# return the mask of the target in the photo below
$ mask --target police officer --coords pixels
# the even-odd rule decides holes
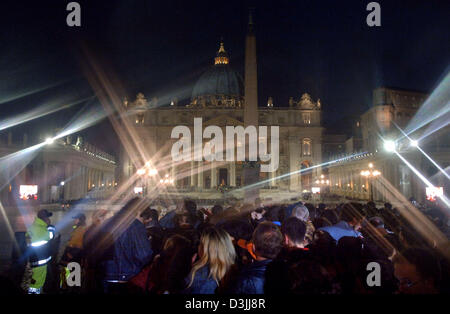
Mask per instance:
[[[47,265],[51,258],[51,252],[50,241],[53,237],[53,232],[48,230],[48,226],[51,223],[50,218],[52,213],[42,208],[38,213],[32,225],[28,229],[27,234],[29,242],[28,245],[30,252],[30,264],[32,268],[32,274],[31,283],[28,290],[28,294],[39,294],[42,292],[42,288],[45,282],[47,274]]]
[[[43,289],[46,294],[54,294],[59,292],[59,266],[57,260],[61,238],[61,234],[57,233],[54,225],[48,225],[47,229],[48,229],[51,241],[49,241],[50,245],[50,254],[51,258],[47,265],[47,274],[45,283]]]
[[[62,257],[60,263],[63,267],[61,273],[61,278],[60,287],[65,289],[68,276],[70,275],[70,272],[66,265],[71,262],[76,262],[82,265],[83,253],[83,244],[84,234],[86,230],[86,217],[83,213],[79,213],[71,218],[75,219],[74,220],[73,230]]]

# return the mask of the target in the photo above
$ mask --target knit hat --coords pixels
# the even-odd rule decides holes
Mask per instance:
[[[303,204],[299,204],[293,208],[291,216],[295,217],[301,220],[306,222],[308,220],[309,216],[309,211]]]

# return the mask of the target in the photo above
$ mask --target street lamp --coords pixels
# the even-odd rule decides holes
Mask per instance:
[[[143,168],[137,170],[137,174],[140,176],[144,175],[146,172],[147,171]]]
[[[148,173],[149,176],[153,176],[157,174],[158,172],[155,168],[151,168]]]
[[[394,141],[390,140],[386,140],[384,143],[384,147],[386,151],[390,152],[394,152],[396,148],[396,145]]]
[[[329,189],[330,181],[324,174],[322,174],[314,181],[316,185],[311,190],[313,194],[318,193],[325,193],[323,194],[329,193]],[[316,191],[318,192],[313,192]]]
[[[140,176],[142,176],[146,174],[147,172],[148,176],[155,176],[158,172],[156,168],[152,167],[150,162],[146,162],[143,168],[138,169],[136,173]]]
[[[149,161],[147,161],[144,166],[136,171],[136,174],[142,177],[147,174],[147,176],[151,178],[156,176],[158,173],[157,169],[153,167],[151,162]],[[141,183],[145,185],[145,190],[147,190],[148,181],[143,178]]]
[[[381,173],[381,172],[375,169],[373,169],[373,163],[369,163],[369,170],[363,170],[361,171],[361,175],[367,178],[368,180],[373,179],[382,174]],[[370,195],[370,201],[373,201],[373,184],[371,181],[370,186],[370,191],[369,189]]]

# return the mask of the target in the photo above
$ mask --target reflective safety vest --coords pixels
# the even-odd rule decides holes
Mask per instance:
[[[31,267],[37,267],[45,265],[51,260],[51,246],[50,241],[54,235],[54,227],[48,230],[47,225],[44,221],[37,217],[34,223],[29,227],[28,234],[31,240],[28,245],[29,255],[29,259]]]
[[[47,229],[49,233],[50,240],[54,238],[56,231],[56,230],[55,226],[52,225],[48,225]]]

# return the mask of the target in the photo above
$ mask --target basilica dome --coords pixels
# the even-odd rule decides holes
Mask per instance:
[[[196,83],[194,87],[192,95],[191,106],[213,106],[236,107],[241,107],[243,100],[243,81],[239,73],[233,70],[229,64],[229,59],[224,47],[223,41],[222,43],[221,41],[219,50],[214,60],[214,65],[202,75]]]

